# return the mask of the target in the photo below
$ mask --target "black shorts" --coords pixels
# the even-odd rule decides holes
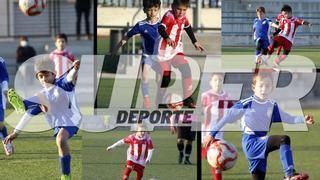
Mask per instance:
[[[196,132],[195,131],[191,131],[191,128],[193,127],[189,126],[178,126],[177,129],[177,137],[178,139],[182,139],[192,141],[196,140],[195,139]]]

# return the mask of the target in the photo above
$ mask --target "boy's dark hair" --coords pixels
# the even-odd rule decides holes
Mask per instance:
[[[273,84],[273,73],[272,69],[260,69],[260,70],[254,73],[252,83],[252,87],[254,87],[255,86],[257,81],[259,78],[262,79],[266,79],[264,78],[270,79]]]
[[[143,6],[144,10],[154,7],[160,7],[161,5],[161,1],[159,0],[143,0]]]
[[[57,39],[64,39],[66,42],[67,44],[68,40],[67,35],[63,33],[59,33],[61,34],[57,34],[55,38],[55,42]]]
[[[290,13],[292,12],[292,10],[291,6],[290,6],[286,4],[284,5],[283,6],[281,10],[282,11],[284,11]]]
[[[265,15],[265,8],[261,6],[262,7],[258,7],[256,10],[256,12],[263,12]]]
[[[190,6],[190,1],[188,0],[174,0],[172,4],[172,7],[177,7],[181,5],[184,5],[188,7]]]

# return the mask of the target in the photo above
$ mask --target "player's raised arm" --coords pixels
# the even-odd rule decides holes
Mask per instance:
[[[158,32],[162,38],[166,41],[168,45],[172,46],[174,49],[176,45],[174,41],[174,40],[171,39],[166,32],[166,28],[164,24],[161,24],[158,28]]]
[[[78,75],[78,71],[80,67],[80,60],[75,60],[73,63],[73,67],[71,71],[68,73],[66,78],[68,82],[72,82],[74,84],[76,83],[77,75]]]
[[[308,115],[304,117],[305,116],[293,116],[285,112],[279,108],[277,104],[275,104],[272,115],[271,119],[272,117],[272,122],[282,122],[290,124],[304,124],[302,123],[312,124],[314,123],[313,116]]]
[[[202,46],[197,40],[193,32],[191,25],[187,26],[189,27],[184,28],[184,29],[189,37],[194,46],[195,46],[196,50],[201,52],[205,50],[204,49]]]
[[[31,115],[27,113],[25,113],[14,130],[14,131],[5,138],[4,143],[7,144],[11,142],[13,140],[17,138],[19,134],[30,121],[32,119],[32,115]]]
[[[113,55],[117,54],[118,50],[124,45],[127,43],[130,38],[126,35],[120,40],[120,41],[117,45],[113,50],[111,53]]]
[[[118,141],[112,145],[107,147],[106,150],[109,151],[115,148],[116,147],[120,146],[124,144],[125,144],[124,140],[122,139]]]
[[[301,24],[311,27],[312,25],[313,24],[307,21],[303,21],[303,23]]]

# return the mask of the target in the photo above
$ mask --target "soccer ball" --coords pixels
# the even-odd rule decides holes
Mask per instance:
[[[220,140],[213,142],[209,147],[209,148],[207,152],[207,160],[210,165],[214,168],[217,169],[224,171],[229,169],[233,167],[236,163],[237,159],[237,151],[236,147],[232,144],[226,141],[222,140]]]
[[[41,14],[46,7],[46,0],[19,0],[19,7],[21,11],[22,11],[24,15],[29,16],[33,16]]]

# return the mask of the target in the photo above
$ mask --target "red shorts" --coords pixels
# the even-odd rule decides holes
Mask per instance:
[[[186,56],[182,53],[179,53],[172,58],[172,59],[165,61],[159,61],[158,64],[159,67],[156,68],[161,68],[159,69],[163,71],[162,72],[166,71],[170,71],[171,67],[171,65],[176,68],[183,64],[188,64],[188,62],[184,57]]]
[[[134,171],[136,171],[140,176],[141,174],[141,178],[143,176],[143,172],[145,167],[132,161],[128,160],[126,162],[126,167],[129,168],[130,168]]]
[[[282,46],[285,51],[290,51],[292,47],[292,43],[287,39],[281,36],[275,36],[273,40],[275,44],[275,41],[278,45],[278,47]]]

